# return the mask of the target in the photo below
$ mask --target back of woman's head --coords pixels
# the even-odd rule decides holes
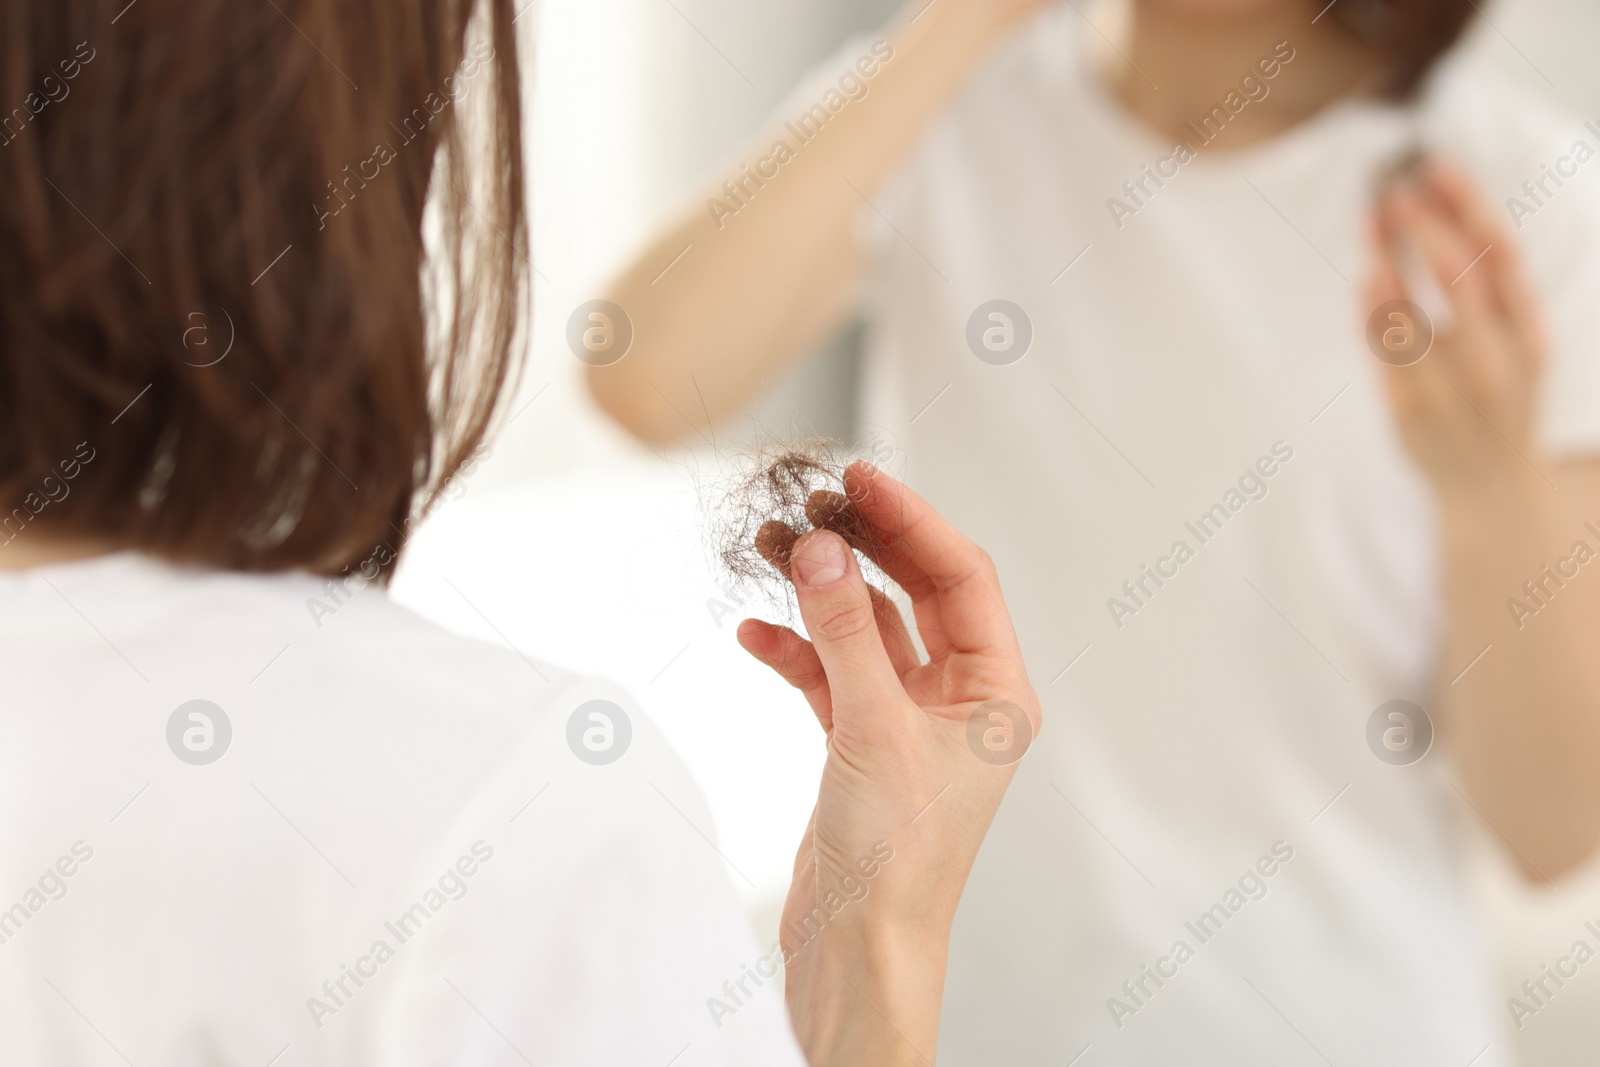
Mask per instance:
[[[440,486],[480,442],[512,367],[526,277],[518,70],[511,0],[14,0],[0,7],[0,549],[34,525],[46,535],[104,540],[178,560],[236,568],[340,570],[400,542],[415,503]]]

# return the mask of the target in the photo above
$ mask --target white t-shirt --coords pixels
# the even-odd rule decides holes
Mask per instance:
[[[1063,3],[1046,12],[995,57],[928,134],[901,175],[872,200],[868,425],[902,451],[888,462],[996,559],[1047,720],[1001,811],[964,897],[953,945],[940,1064],[1054,1063],[1115,1064],[1504,1064],[1504,1015],[1462,880],[1459,778],[1442,748],[1409,767],[1382,763],[1366,742],[1369,717],[1391,699],[1430,703],[1441,621],[1436,520],[1428,486],[1403,449],[1365,339],[1363,218],[1377,174],[1416,130],[1475,174],[1496,206],[1513,194],[1597,132],[1550,114],[1510,89],[1452,75],[1414,113],[1375,103],[1343,103],[1271,142],[1229,151],[1226,134],[1188,163],[1161,163],[1174,146],[1137,125],[1095,81],[1079,13]],[[1558,455],[1600,451],[1600,354],[1593,351],[1600,280],[1600,162],[1590,162],[1523,222],[1520,237],[1555,338],[1540,426]],[[994,299],[1021,306],[1032,326],[1026,356],[1004,365],[1006,320],[980,316],[969,348],[969,318]],[[1291,59],[1267,88],[1296,77]]]
[[[0,1061],[16,1064],[501,1065],[801,1065],[784,1010],[777,960],[754,943],[713,845],[709,817],[694,784],[646,718],[615,687],[445,633],[393,604],[378,588],[332,590],[307,575],[252,576],[178,569],[127,554],[0,575],[0,1002]]]

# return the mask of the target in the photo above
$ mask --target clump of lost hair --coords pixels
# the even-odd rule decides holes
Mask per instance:
[[[734,461],[732,472],[719,481],[719,490],[706,501],[706,527],[715,566],[726,581],[730,595],[740,601],[758,599],[786,608],[794,607],[793,588],[788,576],[790,555],[795,542],[811,529],[831,529],[853,547],[870,584],[881,587],[886,579],[874,560],[893,548],[884,534],[855,511],[846,488],[843,474],[854,458],[837,442],[820,438],[794,444],[765,442]]]

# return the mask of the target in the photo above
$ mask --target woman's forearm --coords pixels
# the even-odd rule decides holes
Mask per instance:
[[[1467,795],[1514,850],[1530,878],[1552,880],[1586,860],[1600,836],[1600,713],[1600,558],[1600,537],[1586,523],[1600,527],[1600,480],[1590,468],[1548,468],[1563,491],[1558,493],[1530,467],[1510,481],[1494,480],[1443,504],[1448,638],[1442,676],[1444,723],[1464,776]]]
[[[652,244],[615,282],[606,296],[627,313],[635,328],[632,350],[616,365],[589,369],[589,384],[600,405],[632,432],[650,440],[694,439],[696,430],[685,419],[718,418],[737,408],[777,369],[820,337],[842,314],[861,270],[855,228],[861,212],[925,127],[972,72],[1019,5],[991,0],[939,0],[917,15],[925,0],[916,0],[916,8],[902,14],[879,43],[850,58],[853,98],[840,91],[830,100],[848,102],[830,113],[820,85],[817,101],[804,101],[752,144],[668,233]]]

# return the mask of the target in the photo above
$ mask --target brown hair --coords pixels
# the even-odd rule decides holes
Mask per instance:
[[[831,529],[862,555],[860,562],[868,583],[881,588],[887,579],[873,559],[906,552],[898,536],[890,538],[855,511],[845,490],[844,474],[853,457],[843,444],[823,437],[791,443],[768,439],[726,459],[702,501],[704,528],[708,531],[713,567],[726,580],[725,592],[738,603],[754,598],[776,607],[797,607],[789,577],[790,553],[799,537],[811,529]]]
[[[1459,39],[1476,9],[1473,0],[1337,0],[1329,11],[1346,30],[1375,49],[1386,62],[1386,77],[1381,89],[1391,98],[1404,100],[1413,96],[1434,66]],[[1326,0],[1311,0],[1319,10],[1325,6]]]
[[[430,499],[481,443],[514,368],[527,280],[521,125],[513,0],[57,0],[7,3],[0,14],[0,511],[0,549],[32,522],[65,536],[105,539],[171,559],[239,569],[340,571],[402,542],[416,503]]]

